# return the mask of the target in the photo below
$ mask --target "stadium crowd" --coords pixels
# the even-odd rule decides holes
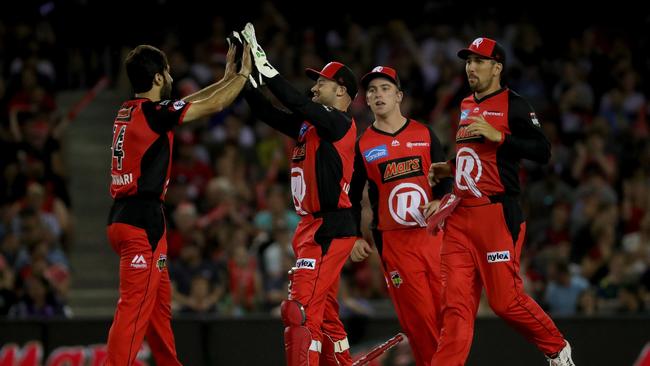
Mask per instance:
[[[254,23],[260,40],[276,68],[293,83],[308,91],[311,81],[304,76],[305,67],[320,69],[327,60],[345,61],[360,77],[376,65],[390,65],[399,71],[405,95],[401,111],[433,127],[447,152],[453,152],[454,134],[459,115],[459,102],[468,94],[463,63],[455,54],[479,34],[493,37],[507,48],[506,84],[531,102],[553,147],[549,165],[525,164],[521,172],[522,200],[528,219],[528,233],[521,265],[528,292],[553,315],[650,314],[650,158],[649,121],[650,65],[648,32],[619,31],[602,24],[569,27],[562,37],[545,29],[540,21],[523,14],[506,19],[495,17],[427,21],[423,16],[407,21],[403,17],[375,23],[359,15],[344,17],[327,25],[310,26],[291,18],[270,2],[263,2]],[[174,309],[179,313],[241,315],[276,312],[287,291],[287,270],[295,263],[290,240],[299,219],[292,209],[287,167],[291,141],[255,119],[242,98],[231,107],[203,123],[177,128],[171,181],[167,195],[169,257]],[[89,87],[99,74],[112,75],[113,87],[121,87],[120,53],[141,41],[142,36],[88,48],[65,44],[69,34],[41,8],[41,14],[21,20],[0,20],[0,318],[66,315],[66,296],[71,280],[67,255],[73,249],[73,212],[62,145],[68,118],[56,105],[57,91]],[[169,57],[175,97],[183,97],[220,78],[224,71],[227,34],[239,25],[223,14],[210,17],[202,37],[165,28],[147,41],[161,48]],[[376,254],[364,263],[346,263],[340,294],[345,314],[371,317],[388,294]],[[351,107],[361,132],[372,122],[362,89]],[[486,302],[479,311],[490,314]]]

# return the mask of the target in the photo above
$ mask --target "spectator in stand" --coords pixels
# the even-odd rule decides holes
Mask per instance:
[[[583,278],[577,275],[572,275],[569,270],[569,265],[565,262],[555,262],[549,265],[548,275],[549,283],[545,295],[545,300],[549,308],[550,314],[556,316],[568,316],[575,315],[578,307],[579,297],[589,286],[588,282]]]

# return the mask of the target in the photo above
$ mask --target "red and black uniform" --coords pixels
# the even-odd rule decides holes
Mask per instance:
[[[426,230],[426,223],[421,206],[440,198],[450,189],[450,181],[436,186],[432,190],[427,181],[427,173],[432,162],[444,161],[445,157],[438,139],[429,127],[416,121],[405,119],[404,126],[394,133],[385,132],[371,125],[358,140],[356,145],[355,166],[350,194],[355,212],[356,223],[360,224],[362,193],[367,180],[369,184],[368,194],[373,213],[372,231],[378,251],[382,260],[385,279],[400,323],[409,340],[417,365],[428,365],[437,347],[441,290],[440,275],[440,249],[443,235],[430,236]]]
[[[550,157],[550,145],[542,131],[534,111],[522,97],[507,88],[503,88],[478,100],[473,95],[462,100],[460,118],[456,139],[456,158],[452,165],[455,183],[454,194],[460,198],[460,202],[451,215],[446,219],[441,259],[443,284],[444,282],[441,337],[437,352],[432,359],[432,365],[463,365],[468,355],[472,341],[474,320],[483,285],[492,310],[546,354],[558,353],[565,345],[563,337],[549,316],[524,291],[519,272],[519,261],[525,235],[525,223],[517,197],[520,191],[518,178],[519,160],[523,158],[545,164]],[[481,136],[469,135],[465,129],[473,122],[469,117],[481,115],[495,128],[503,134],[502,142],[494,143]]]
[[[111,246],[120,256],[120,296],[108,339],[108,359],[106,365],[132,365],[143,340],[146,335],[157,365],[181,365],[177,358],[171,324],[171,288],[166,263],[167,245],[165,231],[165,221],[162,204],[169,180],[173,139],[172,127],[180,124],[189,105],[183,101],[171,101],[153,102],[148,99],[141,98],[127,101],[121,107],[114,121],[113,131],[111,175],[112,181],[110,192],[114,202],[109,215],[108,236]]]
[[[300,305],[304,321],[289,322],[284,309],[286,354],[288,365],[318,365],[319,359],[322,365],[351,364],[346,333],[338,316],[338,304],[337,300],[340,272],[350,253],[357,236],[348,193],[353,170],[356,127],[354,120],[348,113],[313,102],[294,88],[280,75],[268,79],[267,85],[273,93],[292,113],[288,113],[276,108],[256,89],[248,88],[245,95],[254,112],[269,125],[297,141],[292,153],[291,176],[291,189],[296,212],[302,217],[294,235],[292,243],[297,259],[293,272],[289,299]],[[328,345],[333,347],[332,353],[327,353]],[[333,352],[337,353],[337,360],[333,360]]]

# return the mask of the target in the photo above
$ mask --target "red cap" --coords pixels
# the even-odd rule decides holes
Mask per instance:
[[[374,79],[380,77],[386,78],[392,82],[400,89],[401,89],[399,78],[395,69],[385,66],[377,66],[368,73],[361,78],[361,83],[365,90],[367,88],[369,83]]]
[[[467,59],[470,54],[474,54],[482,57],[494,60],[505,65],[505,52],[502,46],[493,39],[487,38],[479,37],[472,42],[469,47],[461,50],[456,54],[462,59]]]
[[[322,70],[318,71],[310,68],[306,69],[306,74],[311,80],[316,80],[321,76],[325,78],[336,82],[340,85],[345,86],[348,93],[353,100],[357,93],[357,88],[356,77],[351,69],[345,65],[339,62],[333,61],[324,66]]]

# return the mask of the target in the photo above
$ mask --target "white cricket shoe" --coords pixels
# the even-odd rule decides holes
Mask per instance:
[[[571,357],[571,347],[568,341],[565,340],[566,344],[565,346],[558,354],[555,358],[547,358],[549,362],[549,366],[576,366]]]

